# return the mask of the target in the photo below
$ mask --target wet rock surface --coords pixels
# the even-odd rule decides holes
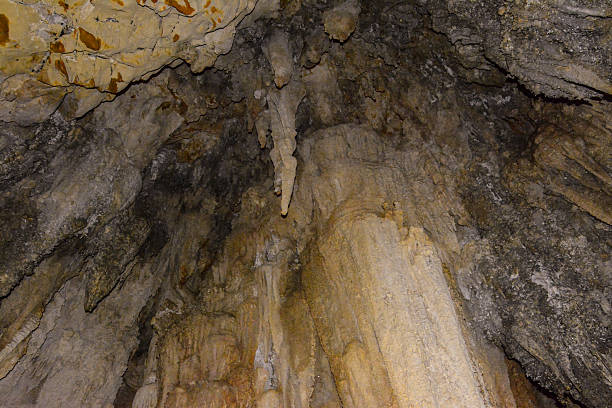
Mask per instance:
[[[0,6],[0,121],[0,341],[0,407],[317,407],[607,407],[612,397],[611,351],[612,141],[610,7],[603,2],[500,2],[424,0],[412,3],[333,1],[178,2],[21,4],[8,1],[6,13]],[[30,45],[13,22],[16,14],[49,13]],[[104,66],[133,52],[143,54],[127,71]],[[209,14],[213,8],[225,17],[213,27]],[[61,83],[49,82],[53,66],[60,70]],[[147,26],[162,32],[153,46]],[[104,64],[86,65],[80,58],[104,59]],[[79,84],[88,75],[98,78],[95,86]],[[144,20],[139,32],[124,19]],[[103,11],[112,21],[90,20]],[[56,31],[73,24],[85,31]],[[123,30],[104,33],[113,23]]]

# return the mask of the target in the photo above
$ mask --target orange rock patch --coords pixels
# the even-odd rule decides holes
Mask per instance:
[[[61,59],[59,59],[55,61],[55,65],[56,69],[62,73],[65,77],[67,79],[68,79],[68,75],[67,70],[64,63]]]
[[[54,52],[55,53],[63,53],[65,52],[65,48],[62,42],[60,41],[56,41],[58,42],[52,43],[50,45],[50,51]]]
[[[5,45],[9,40],[9,21],[5,14],[0,14],[0,45]]]
[[[117,93],[118,90],[117,83],[122,82],[124,82],[122,76],[120,72],[117,73],[117,78],[111,78],[109,85],[108,90],[113,93]]]
[[[176,10],[185,15],[190,15],[194,13],[196,9],[193,9],[188,1],[189,0],[183,0],[185,4],[184,5],[180,4],[177,0],[164,0],[165,4],[175,8]]]
[[[100,49],[101,45],[101,40],[92,34],[80,27],[79,28],[79,38],[82,43],[88,48],[96,51]]]

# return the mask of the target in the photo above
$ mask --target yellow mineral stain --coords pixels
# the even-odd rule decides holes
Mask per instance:
[[[72,83],[86,87],[93,87],[95,86],[95,82],[93,78],[90,79],[86,82],[85,80],[81,81],[77,73],[74,78],[72,82]]]
[[[7,16],[3,14],[0,14],[0,46],[3,46],[7,44],[9,40],[9,21]]]
[[[84,45],[90,49],[94,50],[96,51],[100,49],[101,44],[101,40],[92,34],[80,27],[79,28],[79,38]]]
[[[170,6],[175,8],[176,10],[185,15],[190,15],[194,13],[196,9],[193,9],[188,1],[189,0],[183,0],[185,4],[184,5],[180,4],[177,0],[164,0],[165,3]]]
[[[56,41],[58,42],[52,43],[50,45],[50,51],[54,52],[55,53],[63,53],[65,52],[65,48],[62,42],[60,41]]]
[[[50,83],[50,81],[48,75],[48,66],[45,66],[37,76],[37,79],[41,82],[48,84]]]
[[[62,73],[66,79],[68,79],[68,75],[67,70],[64,63],[61,59],[59,59],[55,61],[55,65],[56,69]]]
[[[113,93],[117,93],[118,87],[117,88],[117,83],[122,82],[124,81],[120,72],[117,73],[117,78],[111,78],[109,85],[108,90]]]
[[[111,0],[120,6],[122,7],[124,6],[124,2],[121,0]]]
[[[173,38],[173,42],[175,42],[180,38],[178,34],[174,34]]]

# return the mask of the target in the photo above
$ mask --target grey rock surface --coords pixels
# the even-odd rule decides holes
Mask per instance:
[[[563,0],[527,1],[434,1],[422,1],[430,14],[433,29],[447,36],[460,57],[462,65],[475,71],[477,77],[479,70],[489,70],[488,66],[493,65],[508,73],[535,94],[553,98],[580,99],[601,98],[612,94],[612,43],[610,39],[612,12],[608,1]]]
[[[44,121],[27,127],[4,122],[0,129],[0,407],[130,407],[139,388],[162,406],[272,406],[324,408],[365,404],[402,408],[412,403],[515,408],[585,407],[606,408],[612,399],[611,305],[612,254],[612,7],[604,1],[560,0],[526,1],[440,0],[355,2],[304,0],[276,4],[261,1],[244,25],[223,32],[234,40],[231,51],[222,43],[216,65],[195,76],[186,64],[162,70],[76,120],[64,110],[22,113]],[[280,150],[287,162],[281,198],[274,196],[276,155]],[[435,387],[427,381],[453,368],[468,385],[459,388],[450,374]],[[283,33],[275,59],[260,52],[279,31]],[[354,5],[345,26],[333,26],[329,16]],[[266,106],[271,100],[295,87],[296,102]],[[270,107],[287,110],[268,135]],[[409,367],[421,367],[420,377],[403,375]],[[17,100],[26,111],[37,101]],[[393,321],[408,329],[394,335]],[[279,9],[274,19],[255,19]],[[436,310],[441,319],[429,318],[426,310]],[[414,394],[402,393],[410,379]],[[410,334],[418,346],[407,351]],[[241,11],[254,5],[239,1]]]

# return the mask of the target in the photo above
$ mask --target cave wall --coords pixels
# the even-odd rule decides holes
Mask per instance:
[[[223,21],[210,20],[209,4],[173,3],[17,3],[7,0],[0,28],[0,121],[0,224],[0,406],[271,407],[606,407],[611,397],[609,303],[612,189],[610,8],[605,5],[575,2],[359,2],[291,1],[213,2]],[[30,38],[14,27],[19,17],[46,28]],[[102,45],[96,50],[87,45],[89,34]],[[83,84],[90,75],[97,85]]]

